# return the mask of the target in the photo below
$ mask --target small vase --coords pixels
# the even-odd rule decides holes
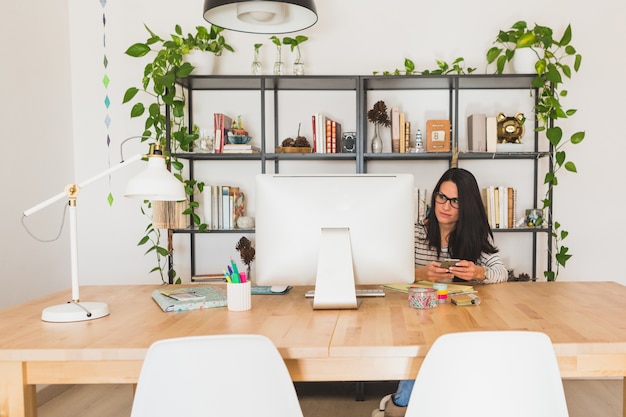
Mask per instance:
[[[379,126],[380,125],[376,124],[375,125],[374,135],[372,139],[371,146],[372,153],[382,153],[383,145],[382,139],[381,139],[379,131]]]
[[[304,75],[304,63],[301,61],[296,61],[295,63],[294,61],[293,71],[294,75],[296,75],[300,76]]]
[[[283,73],[284,65],[282,61],[281,54],[281,49],[279,46],[277,49],[277,54],[275,64],[274,62],[273,73],[275,75],[282,75]]]
[[[262,75],[262,64],[259,59],[258,51],[255,51],[254,56],[254,60],[251,65],[251,74],[254,75]]]
[[[278,61],[274,63],[273,74],[276,75],[282,75],[283,73],[283,69],[284,65],[282,62]]]

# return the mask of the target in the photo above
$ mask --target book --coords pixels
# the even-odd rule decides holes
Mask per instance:
[[[229,143],[224,145],[223,152],[231,151],[252,150],[260,151],[259,147],[254,146],[250,143],[246,144],[235,144]]]
[[[410,284],[389,284],[383,285],[383,288],[401,292],[408,293],[409,287],[433,288],[433,282],[427,281],[420,281]],[[448,294],[457,294],[475,292],[473,286],[460,284],[446,283],[448,290]]]
[[[198,286],[191,288],[181,288],[177,291],[193,291],[197,294],[204,296],[204,298],[199,300],[184,300],[182,301],[176,300],[162,293],[163,290],[154,290],[152,293],[152,298],[164,312],[169,312],[222,307],[227,305],[227,299],[225,290],[212,286]]]
[[[195,289],[189,289],[191,288],[187,289],[163,290],[162,289],[160,293],[171,298],[178,301],[190,301],[205,300],[206,296],[195,291]]]
[[[228,143],[227,136],[228,131],[230,128],[232,123],[232,119],[228,116],[224,114],[220,113],[214,113],[214,138],[215,136],[214,151],[216,153],[222,153],[224,148],[224,144]]]
[[[495,117],[486,117],[486,149],[487,152],[497,152],[497,122]]]
[[[221,224],[220,217],[221,205],[218,203],[220,202],[219,187],[215,185],[210,186],[211,200],[211,229],[216,230],[220,228],[220,222]]]
[[[391,152],[395,153],[399,152],[401,132],[400,116],[400,112],[398,107],[392,107],[391,112],[391,132],[392,136],[391,139],[392,147]]]
[[[331,153],[336,153],[333,151],[332,134],[332,121],[330,118],[326,118],[325,121],[325,130],[326,134],[325,136],[326,140],[325,145],[326,153],[330,154]]]
[[[230,218],[231,220],[230,211],[230,187],[225,185],[220,187],[221,191],[221,208],[222,206],[221,215],[221,225],[220,229],[231,229]]]
[[[455,305],[464,306],[479,305],[481,301],[478,295],[471,293],[464,294],[450,295],[451,303]]]
[[[468,126],[467,130],[468,142],[468,152],[482,152],[486,151],[486,114],[471,114],[467,120]]]

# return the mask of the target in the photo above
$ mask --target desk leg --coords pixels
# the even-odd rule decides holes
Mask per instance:
[[[623,394],[622,409],[622,413],[623,417],[626,417],[626,375],[623,379]]]
[[[26,381],[25,364],[18,362],[0,362],[0,417],[36,417],[37,412],[36,403],[36,387],[33,385],[27,385]]]

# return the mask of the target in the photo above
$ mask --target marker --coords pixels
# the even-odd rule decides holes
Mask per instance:
[[[232,281],[229,275],[226,270],[223,270],[224,275],[228,283],[232,283]]]
[[[241,283],[240,277],[236,263],[231,259],[231,264],[233,268],[233,273],[234,281],[238,283]]]

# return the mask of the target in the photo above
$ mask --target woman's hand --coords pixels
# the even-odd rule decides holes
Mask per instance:
[[[449,268],[449,271],[455,276],[463,280],[468,281],[473,280],[483,281],[485,278],[485,269],[482,267],[475,264],[471,261],[465,260],[461,260],[453,266]]]
[[[416,268],[416,279],[419,271],[419,279],[415,280],[425,280],[433,282],[437,281],[446,280],[450,280],[455,276],[451,271],[446,268],[441,268],[441,263],[437,261],[434,261],[425,266],[420,268]]]

